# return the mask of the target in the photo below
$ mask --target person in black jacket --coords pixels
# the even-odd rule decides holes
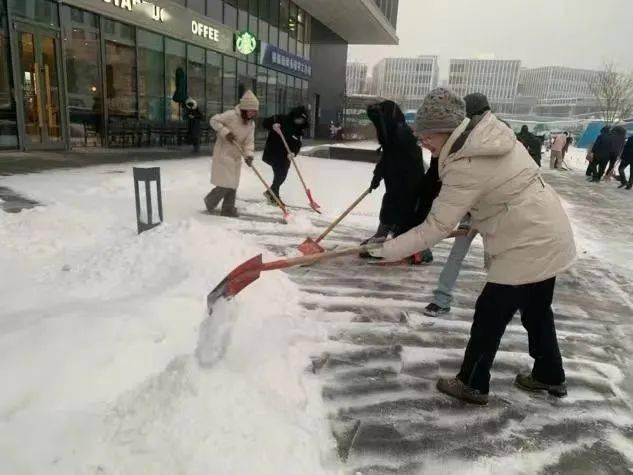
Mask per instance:
[[[611,134],[611,146],[612,148],[608,163],[609,166],[605,174],[605,180],[610,180],[615,167],[616,163],[622,152],[625,145],[626,139],[627,130],[624,126],[618,125],[613,128]]]
[[[606,126],[601,129],[600,135],[597,138],[591,150],[592,155],[592,159],[587,170],[587,176],[591,175],[592,181],[599,182],[605,170],[610,158],[612,149],[611,142],[610,127]]]
[[[429,209],[421,209],[422,193],[425,172],[421,149],[411,129],[406,123],[404,115],[398,105],[388,100],[368,107],[367,114],[375,127],[382,154],[374,170],[370,188],[375,191],[384,180],[386,190],[382,202],[379,219],[380,223],[377,231],[371,239],[385,238],[391,233],[396,236],[404,233],[421,223],[419,216],[428,214]],[[427,254],[424,258],[428,261],[433,258]]]
[[[201,124],[203,117],[198,107],[197,103],[193,98],[189,97],[186,101],[185,106],[186,117],[188,122],[188,132],[191,143],[193,145],[194,153],[199,153],[201,136]]]
[[[633,189],[633,136],[628,138],[628,139],[624,147],[621,157],[621,161],[619,169],[619,175],[621,184],[618,188],[623,188],[626,186],[627,191]],[[628,185],[626,180],[625,171],[627,166],[629,169],[629,174]]]
[[[542,152],[542,143],[540,139],[534,134],[530,133],[527,125],[523,125],[519,134],[517,134],[517,139],[522,143],[539,167],[541,166]]]
[[[309,128],[309,119],[308,112],[305,106],[299,106],[294,108],[286,115],[275,115],[264,120],[263,127],[269,131],[263,155],[263,161],[272,167],[274,175],[273,182],[271,186],[272,191],[281,201],[280,194],[280,187],[286,180],[291,162],[288,153],[280,136],[276,130],[280,130],[283,134],[287,142],[293,157],[299,153],[302,145],[302,137],[305,130]],[[274,199],[267,190],[264,194],[271,204],[276,205]]]

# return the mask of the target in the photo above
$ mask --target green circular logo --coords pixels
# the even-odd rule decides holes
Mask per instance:
[[[251,33],[247,31],[236,33],[235,47],[238,52],[244,55],[248,55],[256,51],[257,47],[257,38]]]

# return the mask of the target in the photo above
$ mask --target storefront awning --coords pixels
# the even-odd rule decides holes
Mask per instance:
[[[396,45],[399,41],[395,29],[386,18],[373,0],[294,0],[294,2],[350,44],[375,44]]]

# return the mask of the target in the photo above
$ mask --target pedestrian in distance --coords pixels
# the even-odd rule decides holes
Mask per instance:
[[[599,181],[598,175],[600,163],[604,160],[608,160],[610,152],[610,137],[609,135],[611,130],[609,126],[604,126],[601,130],[589,153],[588,154],[589,164],[586,171],[586,176],[592,181]]]
[[[534,134],[530,133],[527,125],[523,125],[521,129],[519,134],[517,134],[517,138],[523,145],[539,167],[541,167],[542,153],[542,141]]]
[[[419,224],[419,214],[428,214],[428,209],[420,210],[422,190],[425,171],[422,152],[411,129],[406,123],[405,117],[397,104],[388,100],[368,107],[367,112],[369,118],[375,127],[380,149],[381,157],[375,167],[370,185],[372,191],[377,189],[384,180],[386,192],[383,196],[379,219],[379,225],[375,235],[364,243],[384,239],[390,234],[397,236]],[[429,250],[423,253],[410,256],[410,263],[415,264],[433,261]]]
[[[250,166],[253,160],[255,144],[254,136],[256,119],[259,107],[259,102],[253,91],[247,90],[236,107],[225,112],[214,116],[210,120],[210,125],[216,132],[217,136],[213,152],[211,172],[211,183],[216,186],[204,199],[207,210],[212,213],[222,201],[222,216],[233,217],[239,217],[238,211],[235,206],[237,189],[239,185],[242,165],[242,152],[246,163]]]
[[[561,167],[563,155],[563,150],[566,143],[566,139],[567,137],[563,134],[559,134],[555,136],[554,135],[550,151],[550,169],[558,169]]]
[[[483,236],[487,282],[477,301],[469,340],[460,371],[455,378],[441,378],[436,385],[440,391],[458,399],[475,404],[487,404],[491,367],[506,327],[518,310],[521,314],[521,320],[528,333],[529,353],[535,361],[531,373],[518,375],[514,383],[521,389],[532,391],[546,390],[552,395],[561,397],[567,394],[564,369],[556,335],[552,303],[557,276],[571,266],[576,256],[573,234],[569,220],[556,193],[542,178],[537,166],[511,130],[498,120],[492,112],[487,112],[465,135],[471,121],[466,118],[464,101],[448,89],[438,88],[428,93],[417,115],[417,133],[421,136],[423,145],[439,158],[439,171],[442,187],[425,222],[419,226],[371,251],[376,255],[391,260],[400,259],[420,250],[429,248],[450,234],[469,210],[473,219],[472,226]]]
[[[435,317],[450,313],[453,297],[453,291],[455,286],[465,258],[477,233],[471,229],[471,217],[469,212],[460,222],[458,229],[466,233],[456,237],[446,262],[440,274],[437,286],[434,290],[432,301],[425,307],[424,316]],[[491,110],[487,97],[480,93],[473,93],[464,97],[466,117],[470,119],[469,126],[464,133],[467,137],[473,127],[481,120],[484,114]],[[441,188],[438,175],[440,186],[437,190],[438,194]]]
[[[605,181],[609,181],[611,178],[615,169],[617,161],[622,153],[626,142],[627,131],[625,127],[626,126],[618,125],[611,130],[611,145],[612,149],[609,158],[608,167],[605,173]]]
[[[201,131],[201,125],[203,117],[198,107],[197,101],[190,97],[185,101],[185,109],[188,126],[188,134],[192,145],[194,153],[199,153],[200,149]]]
[[[263,120],[263,128],[269,131],[263,155],[263,161],[272,167],[274,176],[271,188],[272,192],[281,200],[280,193],[280,187],[286,180],[291,162],[288,152],[280,135],[281,132],[286,140],[290,149],[293,158],[298,154],[302,146],[302,140],[304,132],[309,128],[309,118],[306,106],[299,106],[294,108],[286,115],[275,115]],[[270,204],[276,206],[278,205],[268,190],[264,194]]]
[[[619,174],[620,184],[619,188],[624,188],[625,186],[627,190],[631,190],[633,187],[633,136],[628,138],[628,139],[625,145],[621,156],[621,160],[619,168]],[[629,173],[628,184],[625,173],[627,168],[629,169]]]

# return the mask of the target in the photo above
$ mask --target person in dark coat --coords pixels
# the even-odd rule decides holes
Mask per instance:
[[[600,133],[591,149],[592,159],[587,170],[587,176],[591,176],[593,182],[599,182],[606,168],[612,149],[611,144],[610,127],[606,126],[601,129]],[[603,170],[600,172],[600,167]]]
[[[379,227],[372,239],[385,238],[391,233],[397,236],[406,232],[419,224],[421,214],[425,217],[430,208],[426,209],[421,199],[425,172],[421,149],[411,129],[406,123],[404,115],[398,105],[388,100],[368,107],[367,114],[375,127],[380,147],[381,157],[374,170],[370,188],[375,191],[384,180],[386,190],[382,202]],[[424,257],[429,260],[428,254]]]
[[[301,150],[303,133],[309,128],[309,117],[308,112],[305,106],[299,106],[294,108],[286,115],[277,115],[267,118],[263,121],[263,127],[269,131],[263,155],[263,161],[272,167],[274,175],[273,184],[272,182],[271,189],[280,200],[280,187],[286,180],[289,169],[291,163],[286,149],[282,139],[276,130],[280,130],[283,134],[294,157]],[[264,194],[270,203],[276,205],[274,199],[267,190]]]
[[[188,133],[195,153],[199,153],[200,149],[201,131],[201,125],[203,117],[198,107],[197,103],[193,98],[189,97],[186,101],[185,105],[186,109],[186,116],[188,123]]]
[[[613,128],[611,134],[611,146],[612,148],[608,163],[609,165],[607,170],[605,174],[605,179],[609,180],[611,177],[618,159],[622,153],[624,146],[625,146],[627,130],[624,126],[618,125]]]
[[[523,125],[519,134],[517,134],[517,138],[523,145],[539,167],[541,166],[542,150],[542,143],[540,139],[534,134],[530,133],[527,125]]]
[[[621,157],[621,162],[619,168],[619,177],[621,184],[618,188],[622,188],[626,187],[627,190],[631,190],[633,187],[633,136],[628,138],[628,139],[624,147]],[[629,174],[628,185],[626,180],[625,171],[627,166],[629,169]]]

